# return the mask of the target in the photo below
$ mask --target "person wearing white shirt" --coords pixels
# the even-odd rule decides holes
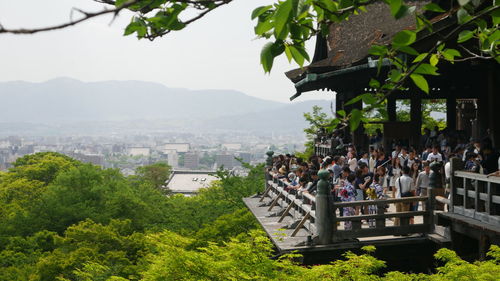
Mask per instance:
[[[438,152],[438,148],[436,147],[435,146],[432,150],[432,153],[429,154],[426,160],[426,161],[431,162],[437,161],[438,162],[442,162],[443,160],[442,155]]]
[[[358,162],[356,158],[354,156],[352,152],[348,152],[347,157],[348,158],[348,162],[347,162],[351,171],[354,172],[358,166]]]
[[[424,161],[423,167],[424,171],[420,172],[416,180],[416,184],[417,194],[421,196],[427,196],[427,189],[429,188],[430,178],[429,179],[430,174],[430,170],[429,163],[425,162]]]
[[[397,179],[396,184],[396,198],[410,197],[414,195],[414,184],[412,179],[409,175],[410,169],[406,165],[403,169],[403,175]],[[410,203],[396,203],[396,212],[405,212],[410,210]],[[397,217],[395,220],[395,226],[400,225],[400,221]]]
[[[393,160],[395,158],[398,157],[399,157],[401,151],[401,147],[400,145],[396,145],[394,152],[393,150],[391,155]]]
[[[400,153],[398,157],[400,158],[400,162],[402,166],[411,166],[408,163],[409,156],[407,152],[406,148],[402,148]]]
[[[368,154],[369,153],[365,152],[362,154],[362,158],[360,160],[359,158],[358,164],[358,166],[360,162],[364,162],[365,164],[369,166],[370,165],[369,160]]]

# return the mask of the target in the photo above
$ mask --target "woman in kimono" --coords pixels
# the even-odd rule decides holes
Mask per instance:
[[[354,174],[350,174],[342,187],[341,186],[340,194],[340,198],[342,202],[349,202],[356,201],[356,190],[353,185],[356,178]],[[343,210],[343,216],[352,216],[356,213],[353,207],[344,207]],[[347,230],[351,230],[352,228],[352,223],[349,221],[345,221],[344,224],[344,229]]]
[[[385,177],[380,175],[378,172],[375,176],[375,181],[373,181],[373,183],[367,191],[368,199],[371,200],[384,199],[386,198],[383,185],[381,183]],[[369,205],[368,208],[369,214],[377,214],[377,205]],[[371,227],[375,227],[376,220],[371,218],[368,222],[370,228]]]

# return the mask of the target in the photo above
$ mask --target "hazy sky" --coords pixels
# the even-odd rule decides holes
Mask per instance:
[[[270,75],[265,75],[259,62],[260,48],[266,43],[264,39],[255,40],[253,29],[254,23],[250,19],[251,12],[255,7],[272,3],[275,0],[235,0],[233,3],[218,9],[201,20],[189,26],[183,31],[173,33],[153,42],[122,36],[124,28],[130,19],[131,13],[122,13],[116,21],[109,26],[111,16],[104,16],[64,30],[28,35],[12,35],[0,34],[0,81],[24,80],[29,81],[43,81],[62,76],[70,77],[85,81],[116,80],[138,80],[159,82],[169,87],[178,87],[194,89],[235,89],[256,97],[285,102],[295,93],[293,85],[285,76],[284,72],[293,68],[284,57],[277,60]],[[39,27],[68,21],[71,8],[76,7],[86,10],[99,10],[104,6],[89,0],[0,0],[0,23],[8,28],[21,27]],[[315,99],[331,99],[333,94],[329,92],[304,93],[298,100]],[[309,52],[312,58],[314,42],[310,42]]]

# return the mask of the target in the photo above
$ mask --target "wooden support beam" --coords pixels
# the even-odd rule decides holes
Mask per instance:
[[[278,221],[278,223],[281,223],[283,220],[289,213],[291,209],[294,205],[294,201],[292,201],[285,210],[284,213],[283,213]]]
[[[276,203],[277,205],[279,199],[284,195],[280,193],[272,202],[270,207],[269,207],[268,211],[271,211],[274,206],[276,206]]]
[[[268,186],[265,191],[262,195],[262,196],[259,201],[260,202],[262,202],[271,190],[272,186],[268,184]]]
[[[310,212],[306,213],[305,215],[294,230],[291,235],[291,237],[294,237],[304,225],[307,220],[310,216]]]

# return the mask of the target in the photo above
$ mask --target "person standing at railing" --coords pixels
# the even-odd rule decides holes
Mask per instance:
[[[397,179],[396,184],[396,198],[401,198],[410,197],[414,196],[414,186],[412,178],[409,175],[410,170],[408,166],[402,167],[403,175]],[[396,203],[396,212],[406,212],[410,210],[410,203]],[[394,225],[400,225],[400,219],[396,217]]]
[[[429,182],[430,184],[430,171],[431,173],[430,167],[428,162],[424,162],[423,165],[423,171],[419,173],[416,182],[415,187],[416,185],[416,195],[423,196],[427,196],[428,194],[428,190],[430,187]],[[412,209],[413,211],[417,211],[419,202],[415,202],[415,203]],[[425,204],[423,204],[421,209],[425,209]]]
[[[315,194],[316,193],[318,181],[319,181],[318,172],[317,170],[310,170],[309,172],[309,176],[311,181],[308,183],[306,192],[311,194]]]
[[[399,178],[401,175],[402,170],[402,166],[400,162],[400,158],[398,157],[393,159],[393,163],[389,171],[390,181],[390,188],[392,192],[392,197],[395,198],[396,198],[396,183]]]
[[[368,200],[378,200],[385,199],[384,190],[383,186],[379,183],[384,181],[385,177],[383,177],[385,176],[378,173],[375,175],[375,180],[374,180],[372,185],[367,190],[367,194]],[[370,205],[368,206],[369,214],[377,214],[378,205]],[[376,220],[374,219],[369,219],[368,221],[369,227],[375,227]],[[379,172],[379,169],[385,169],[384,167],[381,167],[377,168],[377,172]]]
[[[356,201],[356,191],[353,185],[356,179],[355,175],[354,174],[350,174],[347,178],[345,183],[344,184],[341,188],[339,194],[340,194],[340,198],[342,202],[351,202]],[[351,216],[355,215],[355,211],[353,207],[344,207],[343,210],[343,216]],[[352,228],[352,222],[348,221],[344,221],[344,229],[347,230],[351,230]]]

